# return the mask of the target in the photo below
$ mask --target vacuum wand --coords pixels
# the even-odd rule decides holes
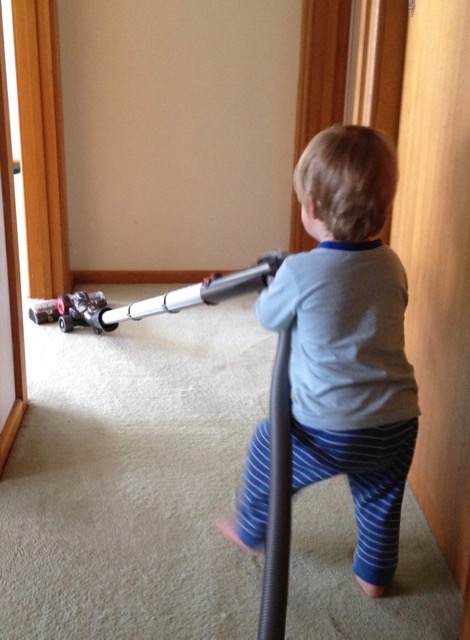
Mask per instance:
[[[101,321],[107,325],[127,320],[139,320],[145,317],[166,313],[176,313],[182,309],[198,305],[202,303],[209,304],[216,304],[226,299],[264,288],[266,284],[266,280],[273,272],[273,264],[264,261],[256,266],[243,271],[225,276],[210,276],[201,283],[185,287],[154,298],[134,303],[129,306],[107,311],[102,316]]]
[[[260,257],[257,264],[245,270],[224,276],[216,274],[209,276],[200,283],[175,290],[160,296],[134,303],[115,309],[108,308],[104,295],[100,292],[89,294],[81,292],[61,296],[55,301],[49,301],[35,305],[29,311],[29,317],[38,324],[58,320],[61,331],[70,332],[77,326],[90,326],[98,333],[114,331],[122,321],[139,320],[143,318],[164,313],[178,313],[181,309],[203,304],[214,305],[226,299],[260,290],[266,287],[275,275],[287,254],[280,252],[273,252]]]

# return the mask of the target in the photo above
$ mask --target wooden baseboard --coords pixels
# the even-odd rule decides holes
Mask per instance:
[[[211,271],[194,270],[174,271],[85,271],[77,270],[72,272],[73,287],[83,284],[167,284],[175,283],[190,284],[200,282],[205,278],[211,275]],[[225,271],[220,273],[224,275],[230,272]]]
[[[23,400],[17,399],[14,403],[6,422],[0,434],[0,479],[2,474],[5,464],[9,454],[22,421],[27,405]]]

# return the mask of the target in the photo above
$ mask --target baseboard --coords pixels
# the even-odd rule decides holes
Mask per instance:
[[[0,434],[0,480],[7,459],[22,421],[27,405],[23,400],[17,399],[14,403],[6,422]]]
[[[168,284],[174,283],[191,284],[200,282],[205,278],[211,275],[211,271],[194,270],[174,271],[95,271],[85,271],[77,270],[72,272],[73,287],[77,288],[78,285],[87,284]],[[220,273],[224,275],[230,272],[225,271]]]

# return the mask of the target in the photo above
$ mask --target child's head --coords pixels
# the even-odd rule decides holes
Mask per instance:
[[[367,127],[350,125],[346,126],[335,125],[319,133],[311,140],[299,160],[294,173],[294,187],[300,201],[304,202],[310,196],[315,206],[316,215],[337,241],[359,242],[375,235],[382,229],[390,212],[395,194],[398,177],[397,160],[395,147],[387,135],[380,131]]]

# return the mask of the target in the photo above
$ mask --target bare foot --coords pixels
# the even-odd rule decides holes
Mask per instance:
[[[357,576],[355,576],[357,581],[362,589],[367,596],[374,598],[378,598],[383,595],[385,591],[385,587],[381,587],[368,583]]]
[[[252,548],[242,542],[236,531],[236,524],[234,519],[231,515],[227,514],[223,514],[218,516],[215,520],[215,524],[217,528],[224,537],[244,550],[252,553],[256,553],[257,549]]]

